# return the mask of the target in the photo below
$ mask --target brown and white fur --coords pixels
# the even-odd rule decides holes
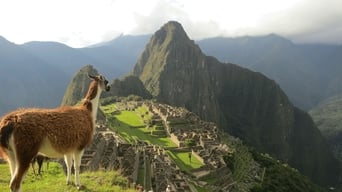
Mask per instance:
[[[0,153],[9,163],[11,175],[10,188],[11,192],[16,192],[20,191],[21,183],[24,176],[30,165],[31,160],[38,154],[53,158],[57,158],[64,157],[67,168],[67,184],[71,183],[71,173],[72,161],[74,162],[75,174],[75,183],[78,189],[81,187],[79,175],[81,159],[85,148],[92,140],[100,95],[103,90],[109,91],[108,81],[102,75],[94,76],[89,76],[92,80],[88,92],[80,106],[65,106],[53,109],[48,109],[28,108],[16,110],[5,115],[0,122]]]

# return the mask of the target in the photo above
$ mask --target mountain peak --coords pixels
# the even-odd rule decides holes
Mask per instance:
[[[98,72],[93,66],[88,64],[83,67],[76,73],[71,81],[68,86],[63,98],[61,106],[62,105],[74,105],[78,103],[86,94],[88,90],[89,85],[91,81],[87,74],[96,75],[98,74]]]
[[[179,22],[175,21],[170,21],[168,22],[161,27],[161,29],[165,30],[166,31],[171,33],[180,32],[185,33],[185,32],[182,25]]]
[[[190,40],[181,24],[175,21],[170,21],[165,24],[155,33],[153,37],[157,39],[156,40],[164,42],[165,41],[173,41],[177,40],[186,41]]]
[[[340,171],[333,171],[338,166],[338,162],[333,156],[328,146],[324,144],[324,140],[308,115],[293,106],[285,94],[276,83],[263,75],[234,65],[221,63],[213,57],[205,56],[197,45],[190,40],[179,23],[171,21],[160,28],[152,37],[139,59],[134,69],[134,75],[138,76],[148,90],[157,101],[186,108],[195,113],[205,120],[215,122],[223,130],[241,138],[248,144],[260,151],[268,153],[292,165],[316,181],[322,183],[335,183]],[[280,39],[275,34],[267,37],[271,43],[273,39]],[[301,164],[305,159],[318,159],[309,163]],[[307,135],[312,135],[308,139]],[[317,158],[320,154],[322,158]]]
[[[197,58],[197,61],[203,60],[203,55],[199,47],[193,41],[189,39],[181,24],[175,21],[170,21],[162,26],[151,38],[144,51],[141,55],[134,69],[133,74],[138,77],[144,82],[149,82],[148,85],[144,85],[151,90],[152,95],[158,95],[159,91],[159,78],[161,73],[167,71],[171,70],[172,71],[179,70],[188,65],[197,65],[202,62],[192,62],[193,58]]]

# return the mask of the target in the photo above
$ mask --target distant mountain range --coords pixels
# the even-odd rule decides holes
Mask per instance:
[[[34,106],[41,107],[50,107],[59,105],[63,96],[68,82],[79,69],[90,63],[109,79],[113,79],[127,75],[133,68],[138,58],[152,35],[143,35],[141,36],[121,36],[111,41],[84,48],[72,48],[56,42],[30,42],[19,45],[10,42],[0,36],[0,78],[3,83],[4,93],[0,94],[0,115],[10,110],[20,107]],[[342,46],[313,44],[296,44],[275,34],[271,34],[266,36],[254,37],[249,36],[237,38],[217,38],[205,39],[197,42],[205,54],[214,56],[222,62],[234,63],[262,73],[277,82],[295,105],[305,110],[311,109],[321,101],[342,92],[342,64]]]
[[[86,48],[75,49],[59,43],[53,42],[31,42],[20,45],[15,44],[8,41],[0,36],[0,79],[2,83],[2,90],[0,94],[0,115],[17,108],[22,107],[52,107],[60,105],[68,84],[73,75],[82,67],[89,64],[94,66],[109,79],[117,78],[126,74],[132,70],[137,58],[148,40],[149,36],[122,36],[117,39],[103,44]]]
[[[214,56],[222,61],[235,63],[241,66],[246,67],[264,74],[277,82],[286,93],[295,105],[305,110],[310,109],[315,106],[321,101],[342,92],[342,64],[342,45],[338,46],[334,45],[306,44],[295,44],[286,39],[274,34],[271,34],[266,36],[254,37],[228,38],[216,38],[206,39],[198,42],[203,51],[207,54]]]

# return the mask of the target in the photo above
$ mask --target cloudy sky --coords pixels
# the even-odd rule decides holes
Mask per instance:
[[[231,37],[261,35],[275,33],[290,39],[295,42],[306,43],[325,43],[342,44],[342,0],[0,0],[0,35],[12,42],[19,44],[29,41],[57,41],[73,47],[82,47],[96,43],[110,40],[121,34],[130,34],[134,35],[143,34],[152,34],[169,20],[176,20],[181,23],[190,37],[196,40],[208,37],[220,36]]]

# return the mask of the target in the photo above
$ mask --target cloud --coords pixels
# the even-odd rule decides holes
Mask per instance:
[[[341,31],[342,23],[342,1],[338,0],[331,0],[327,1],[323,0],[286,0],[273,1],[269,0],[249,1],[248,0],[234,1],[229,0],[223,1],[216,0],[208,1],[177,1],[159,0],[153,7],[152,11],[146,15],[142,15],[137,13],[134,16],[135,27],[128,33],[137,34],[141,34],[152,33],[160,28],[165,23],[170,20],[176,20],[180,22],[192,39],[199,39],[208,37],[221,36],[232,37],[248,35],[264,35],[272,33],[276,33],[291,39],[297,42],[313,42],[342,43]]]
[[[134,0],[103,0],[99,1],[87,0],[61,0],[52,2],[43,0],[24,1],[20,0],[13,0],[9,1],[0,1],[0,18],[1,28],[0,35],[16,43],[21,43],[34,40],[47,41],[59,41],[75,47],[79,47],[110,40],[121,34],[130,34],[134,35],[145,34],[152,34],[168,21],[175,20],[180,22],[191,39],[199,39],[217,36],[234,37],[248,35],[264,35],[272,33],[278,34],[297,42],[316,42],[342,44],[341,27],[342,29],[342,0],[336,0],[237,0],[150,0],[146,1]]]
[[[303,0],[296,3],[288,9],[267,15],[264,15],[260,24],[254,28],[248,29],[250,31],[251,35],[256,34],[276,33],[291,39],[297,42],[322,43],[328,43],[341,44],[342,42],[341,30],[342,26],[342,1],[336,0],[327,1],[321,0],[317,0],[313,1],[309,0]]]

